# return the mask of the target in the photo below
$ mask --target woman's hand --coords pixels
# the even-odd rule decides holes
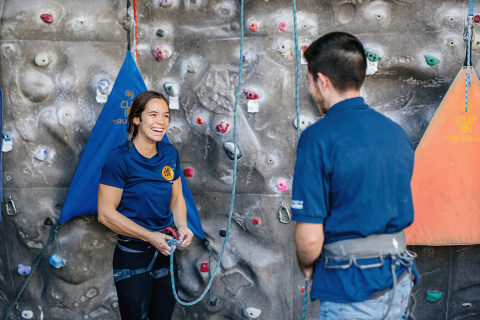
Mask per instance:
[[[166,256],[170,256],[171,252],[170,247],[167,243],[166,241],[172,239],[172,237],[168,235],[156,232],[151,232],[149,243],[156,247],[157,250],[161,253]],[[172,246],[173,251],[175,251],[176,247],[177,246]]]
[[[188,225],[183,225],[178,228],[179,238],[179,246],[183,247],[187,247],[191,242],[193,238],[193,234],[191,230],[186,226]]]

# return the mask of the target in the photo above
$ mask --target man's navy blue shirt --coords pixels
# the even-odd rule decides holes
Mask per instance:
[[[292,219],[301,222],[323,224],[325,237],[324,244],[352,238],[366,237],[373,234],[388,234],[401,231],[413,223],[413,207],[410,184],[414,161],[414,149],[406,132],[396,123],[367,106],[361,96],[339,102],[330,108],[324,118],[307,128],[302,134],[299,142],[293,182],[292,209]],[[366,301],[375,294],[392,286],[393,282],[390,259],[385,259],[385,266],[361,270],[353,265],[347,269],[325,269],[323,259],[316,262],[311,298],[320,300],[344,303]],[[380,259],[364,259],[359,264],[377,263]],[[396,273],[398,277],[405,271],[406,267],[398,267]],[[417,282],[420,277],[414,265],[413,272]]]
[[[107,158],[103,168],[100,183],[118,188],[123,189],[122,197],[117,210],[122,214],[136,223],[152,231],[158,231],[173,224],[173,216],[169,210],[172,191],[172,183],[180,177],[181,171],[178,153],[175,147],[169,143],[157,142],[158,153],[150,158],[146,158],[138,152],[134,145],[125,143],[111,151]]]

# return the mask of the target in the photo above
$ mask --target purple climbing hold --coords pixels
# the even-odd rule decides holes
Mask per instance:
[[[17,269],[18,274],[22,275],[23,276],[29,275],[31,272],[31,268],[30,266],[26,266],[21,264],[18,264]]]
[[[173,0],[161,0],[160,2],[160,6],[165,7],[171,6],[173,4]]]

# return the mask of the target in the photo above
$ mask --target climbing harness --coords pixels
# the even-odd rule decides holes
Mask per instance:
[[[471,70],[470,72],[471,67],[470,62],[471,64],[471,51],[472,39],[474,35],[473,22],[473,8],[474,0],[469,0],[469,7],[468,20],[466,30],[464,33],[464,39],[467,43],[466,62],[467,71],[466,76],[466,83],[465,87],[466,89],[466,93],[465,112],[468,112],[469,91],[468,88],[472,86],[471,77]]]
[[[291,222],[291,214],[288,208],[281,202],[278,212],[279,221],[282,223],[287,224]],[[289,219],[286,220],[283,220],[283,216],[285,216]]]
[[[416,254],[407,250],[406,243],[406,239],[404,231],[391,234],[374,234],[364,238],[360,238],[343,240],[324,245],[322,251],[321,259],[325,261],[324,266],[325,269],[348,269],[353,265],[361,270],[366,269],[380,267],[384,266],[384,258],[391,258],[391,267],[393,282],[392,292],[388,306],[384,316],[378,320],[386,318],[393,304],[397,282],[396,268],[401,265],[408,268],[408,273],[412,276],[412,268]],[[357,260],[370,259],[375,258],[380,259],[380,263],[365,264],[358,264]]]

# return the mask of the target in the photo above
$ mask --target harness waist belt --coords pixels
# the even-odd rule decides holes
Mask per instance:
[[[322,257],[325,261],[325,268],[335,268],[347,269],[353,264],[360,269],[364,269],[383,266],[384,262],[382,258],[400,255],[407,252],[406,242],[406,238],[403,230],[399,232],[391,234],[374,234],[364,238],[347,239],[324,245],[322,251]],[[369,259],[371,258],[380,258],[380,263],[365,265],[359,265],[356,260],[363,259]],[[336,265],[328,265],[329,261],[338,262],[349,262],[348,264]]]

